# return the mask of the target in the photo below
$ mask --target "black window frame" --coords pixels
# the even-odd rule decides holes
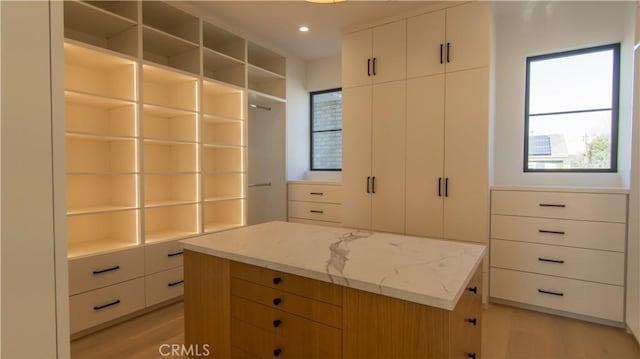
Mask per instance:
[[[314,146],[313,135],[314,133],[323,132],[342,132],[344,126],[341,126],[339,130],[332,130],[314,131],[313,126],[314,119],[313,114],[314,110],[313,101],[314,96],[328,93],[337,92],[342,92],[342,87],[337,87],[339,88],[335,88],[324,90],[310,92],[310,100],[309,104],[310,112],[310,132],[310,161],[309,165],[310,167],[310,171],[342,171],[342,166],[339,168],[314,168],[313,155],[313,150]]]
[[[618,143],[619,103],[620,81],[620,55],[621,43],[614,43],[605,45],[591,47],[534,56],[530,56],[526,58],[525,108],[524,148],[523,167],[523,172],[554,173],[618,173]],[[604,50],[613,50],[612,93],[611,124],[611,142],[610,147],[611,155],[609,168],[588,168],[554,169],[542,169],[528,168],[529,148],[529,119],[530,115],[529,110],[530,74],[530,62],[584,54],[603,51]],[[534,114],[534,116],[558,114],[563,114],[593,112],[599,110],[610,110],[608,109],[591,109],[587,110],[567,111]]]

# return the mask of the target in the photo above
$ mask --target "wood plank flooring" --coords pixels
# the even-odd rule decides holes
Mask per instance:
[[[483,359],[516,358],[539,358],[544,359],[567,358],[640,358],[640,347],[634,338],[621,329],[495,304],[491,304],[483,312]],[[163,358],[159,351],[161,344],[182,344],[184,339],[183,334],[183,303],[180,302],[71,342],[72,359],[123,358]],[[173,359],[181,356],[166,356]]]

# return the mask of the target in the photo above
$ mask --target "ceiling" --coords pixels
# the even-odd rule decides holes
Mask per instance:
[[[227,24],[233,24],[233,30],[239,30],[281,50],[305,60],[309,60],[334,55],[340,52],[342,28],[388,17],[429,5],[427,1],[358,1],[350,0],[345,2],[333,4],[318,4],[301,1],[192,1],[188,4],[215,19],[222,20]],[[300,25],[310,26],[310,32],[304,33],[297,30]]]

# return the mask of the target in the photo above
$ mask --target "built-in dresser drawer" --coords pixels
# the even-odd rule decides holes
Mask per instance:
[[[491,268],[491,297],[530,304],[583,315],[606,319],[618,322],[623,322],[623,311],[624,287],[584,281],[496,268]]]
[[[598,222],[526,217],[499,215],[491,215],[491,238],[565,246],[624,252],[625,246],[626,226],[622,223]]]
[[[183,264],[183,251],[182,246],[179,241],[172,241],[163,243],[148,245],[145,246],[145,273],[148,274],[167,270],[172,268],[181,267]]]
[[[179,267],[145,276],[145,301],[147,306],[151,306],[176,297],[182,296],[184,292],[184,284],[183,267]]]
[[[246,351],[235,346],[231,346],[231,358],[234,359],[261,359],[261,358],[257,356],[247,352]]]
[[[69,260],[69,294],[73,295],[98,288],[104,287],[135,278],[140,277],[144,275],[144,248],[138,247],[105,254],[73,259]]]
[[[238,262],[231,261],[231,276],[242,279],[246,281],[292,293],[308,298],[340,306],[342,305],[342,287],[333,284],[269,269]]]
[[[288,186],[288,200],[293,201],[321,202],[338,204],[342,202],[341,194],[342,186],[338,185],[314,184],[298,184],[290,183]]]
[[[494,190],[491,197],[491,214],[567,219],[625,223],[626,219],[626,196],[622,194],[557,192],[519,191],[510,191]]]
[[[115,285],[76,295],[70,297],[69,301],[70,309],[70,328],[72,334],[91,327],[139,310],[145,307],[144,283],[144,279],[140,278],[134,280],[128,281]]]
[[[337,204],[323,203],[306,202],[288,201],[288,216],[291,218],[298,218],[330,222],[341,222],[341,205]]]
[[[491,246],[492,267],[503,268],[583,280],[615,285],[624,285],[625,261],[624,253],[577,248],[522,242],[507,241],[494,239]]]

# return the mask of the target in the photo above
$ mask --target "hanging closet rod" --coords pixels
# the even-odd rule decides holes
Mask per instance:
[[[262,110],[271,111],[271,107],[266,106],[258,104],[254,104],[250,103],[249,106],[253,108],[262,109]]]

